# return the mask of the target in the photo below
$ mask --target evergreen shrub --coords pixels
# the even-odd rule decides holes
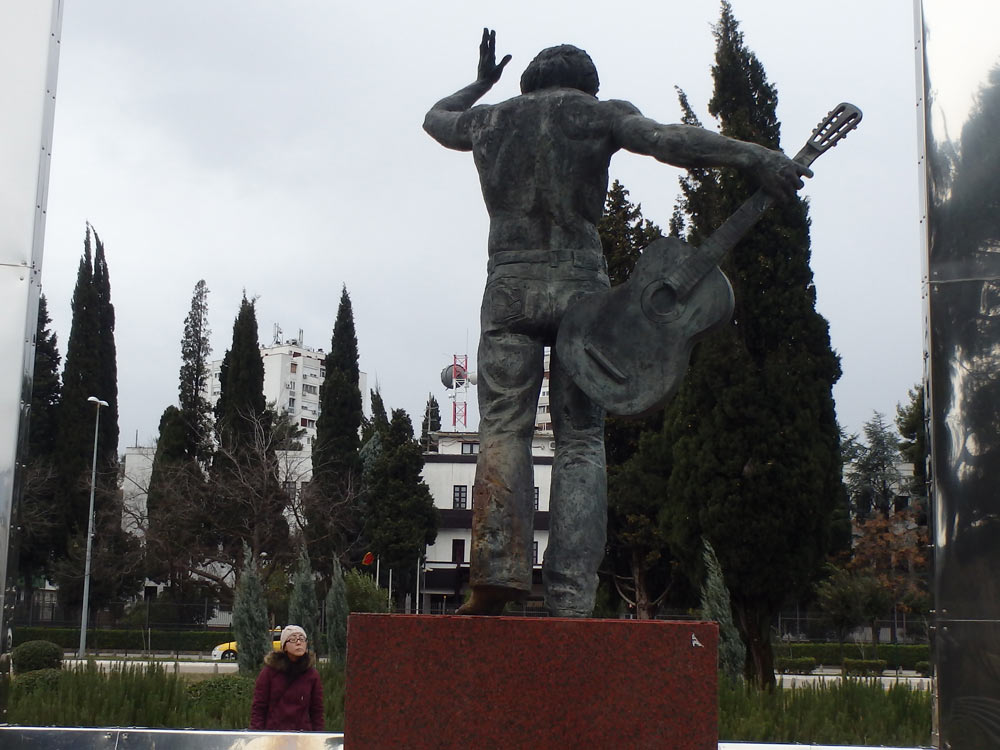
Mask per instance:
[[[357,570],[351,570],[344,574],[344,581],[349,612],[384,613],[388,612],[387,592],[379,587],[372,577]]]
[[[153,651],[186,652],[198,652],[209,651],[220,643],[235,639],[229,630],[197,630],[187,631],[179,630],[107,629],[88,629],[88,645],[90,649],[130,651],[144,651],[150,642]],[[15,645],[32,640],[43,639],[56,643],[64,649],[76,650],[79,643],[79,628],[17,627],[14,632]]]
[[[44,669],[60,669],[64,650],[58,644],[45,640],[34,640],[20,644],[13,649],[11,654],[13,671],[17,674],[21,674]]]
[[[847,643],[843,644],[831,643],[775,643],[774,650],[776,657],[798,657],[811,656],[815,658],[818,664],[828,666],[840,666],[845,658],[862,658],[873,654],[871,644]],[[929,644],[882,644],[876,649],[877,658],[886,660],[888,669],[898,669],[915,670],[917,662],[930,660]]]
[[[916,663],[914,669],[920,674],[925,677],[930,676],[931,670],[931,666],[929,661],[920,661]]]
[[[14,683],[14,689],[19,696],[25,696],[40,692],[57,690],[62,669],[52,668],[44,668],[18,675]]]
[[[219,676],[187,684],[185,691],[189,708],[200,717],[203,724],[211,724],[215,722],[225,726],[231,723],[230,718],[235,719],[238,727],[248,725],[255,681],[254,677],[237,674]]]
[[[778,673],[785,674],[810,674],[816,667],[816,661],[814,657],[797,657],[799,658],[779,657],[775,658],[775,669]]]
[[[883,659],[858,659],[844,658],[842,666],[843,674],[857,676],[880,676],[887,667],[887,662]]]

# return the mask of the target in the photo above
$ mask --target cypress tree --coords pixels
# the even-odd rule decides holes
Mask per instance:
[[[148,577],[156,581],[170,584],[172,597],[175,601],[183,598],[183,592],[191,588],[190,569],[205,544],[209,542],[204,531],[210,520],[204,513],[204,474],[195,459],[188,454],[188,424],[181,410],[174,406],[168,406],[162,414],[159,424],[159,434],[147,494],[147,525],[145,544]]]
[[[927,483],[926,468],[927,450],[926,431],[924,415],[925,409],[923,384],[919,384],[908,392],[909,401],[905,406],[897,405],[896,425],[902,440],[899,445],[900,455],[904,460],[913,464],[913,476],[908,489],[914,497],[927,498]]]
[[[367,482],[366,495],[368,499],[366,533],[372,551],[381,558],[382,565],[394,571],[395,590],[405,593],[415,585],[414,572],[419,560],[423,557],[426,545],[432,544],[437,537],[438,513],[429,490],[421,477],[423,458],[419,444],[413,437],[412,423],[404,410],[394,408],[388,430],[382,439],[381,450],[374,462]]]
[[[212,452],[212,434],[211,407],[203,395],[208,375],[208,358],[211,353],[207,298],[209,291],[204,280],[199,280],[194,288],[190,310],[184,321],[184,331],[181,343],[182,362],[179,375],[179,404],[185,427],[185,441],[184,448],[187,455],[199,461],[203,466],[207,466]]]
[[[815,293],[809,262],[809,225],[805,203],[798,198],[773,207],[730,253],[722,265],[734,288],[737,307],[729,324],[699,345],[684,383],[670,411],[666,429],[674,443],[673,468],[668,485],[669,523],[672,546],[686,561],[689,575],[695,578],[702,535],[717,551],[731,596],[735,620],[748,651],[746,675],[759,684],[774,685],[770,624],[781,605],[805,591],[818,573],[829,548],[830,519],[841,493],[839,438],[831,390],[840,375],[839,361],[831,349],[827,322],[815,311]],[[714,30],[716,40],[715,89],[708,108],[726,135],[777,149],[780,127],[775,114],[777,94],[758,59],[745,45],[729,3],[723,2],[720,22]],[[693,170],[682,183],[683,207],[688,218],[688,241],[698,244],[756,188],[745,176],[729,169],[714,174]]]
[[[225,355],[221,368],[221,392],[216,407],[216,426],[219,447],[213,458],[211,474],[210,503],[212,517],[221,543],[225,546],[231,559],[236,559],[240,542],[249,544],[253,556],[267,550],[272,556],[285,554],[288,549],[288,525],[283,513],[288,500],[278,481],[278,463],[275,451],[282,432],[275,414],[267,409],[263,393],[264,370],[258,343],[258,330],[254,303],[243,296],[239,312],[234,322],[232,345]]]
[[[49,329],[51,322],[47,309],[47,301],[44,293],[39,300],[34,357],[34,363],[28,443],[28,457],[52,456],[56,450],[58,409],[60,401],[61,389],[59,370],[61,359],[58,349],[57,335]]]
[[[746,657],[746,650],[733,621],[729,592],[725,584],[722,570],[714,550],[707,539],[704,543],[703,559],[706,573],[701,592],[701,615],[704,619],[717,622],[719,626],[719,643],[718,658],[720,670],[732,680],[737,682],[741,679]]]
[[[420,441],[421,445],[425,451],[436,451],[438,446],[437,438],[431,434],[441,430],[441,421],[440,408],[437,400],[432,394],[428,394],[428,397],[421,426],[421,436]]]
[[[51,331],[46,299],[43,294],[39,300],[35,341],[32,395],[28,435],[28,455],[21,502],[15,505],[16,516],[12,525],[20,531],[11,537],[18,545],[18,570],[23,582],[27,601],[31,602],[35,579],[48,574],[56,550],[54,546],[61,533],[59,526],[62,519],[57,506],[59,496],[56,490],[56,466],[54,458],[57,445],[57,419],[61,390],[59,374],[60,357],[55,333]]]
[[[93,395],[109,404],[101,409],[98,434],[97,487],[95,498],[95,532],[102,536],[101,550],[129,547],[128,540],[114,539],[120,532],[120,517],[117,513],[118,441],[117,374],[114,334],[115,314],[111,301],[110,278],[103,244],[95,230],[88,224],[85,231],[84,252],[80,262],[72,302],[72,321],[64,367],[62,397],[59,404],[56,456],[58,504],[63,510],[61,528],[55,546],[61,556],[69,555],[71,537],[76,537],[75,547],[84,548],[88,521],[90,473],[94,441],[95,405],[87,399]],[[65,581],[66,585],[60,587],[60,595],[72,599],[82,582],[82,570]]]
[[[233,630],[237,643],[237,660],[240,673],[247,675],[255,675],[260,669],[265,656],[272,650],[272,640],[270,635],[263,587],[257,566],[256,559],[249,547],[244,546],[244,561],[236,585],[232,620]]]
[[[288,624],[296,624],[303,628],[316,648],[321,643],[321,637],[319,631],[320,614],[313,571],[306,548],[303,544],[300,548],[295,572],[293,578],[293,584],[288,611]]]
[[[657,521],[664,500],[663,481],[657,472],[651,473],[636,456],[643,434],[659,429],[662,419],[662,410],[641,419],[607,418],[605,425],[605,447],[608,470],[608,544],[604,568],[613,578],[616,590],[633,607],[637,618],[648,619],[654,616],[659,603],[670,588],[671,578],[670,553]],[[605,210],[598,228],[612,286],[625,282],[631,274],[643,248],[663,235],[660,228],[642,216],[641,205],[629,201],[629,191],[615,179],[606,197]]]
[[[348,605],[346,595],[346,587],[343,572],[339,562],[335,557],[333,564],[329,590],[325,599],[326,641],[328,653],[332,660],[337,660],[342,664],[346,662]]]
[[[89,506],[88,484],[94,425],[94,406],[86,400],[93,395],[103,399],[105,394],[97,392],[98,352],[98,328],[96,310],[97,301],[93,286],[93,269],[90,225],[85,232],[84,253],[78,267],[78,273],[71,304],[72,318],[63,374],[63,389],[58,414],[57,464],[59,468],[59,491],[65,516],[62,525],[61,553],[65,555],[69,536],[84,533],[87,525],[87,510]]]
[[[348,549],[358,533],[357,500],[360,490],[359,432],[362,422],[362,402],[359,384],[358,346],[351,302],[347,289],[343,287],[333,332],[330,350],[325,360],[325,378],[320,390],[320,409],[312,451],[313,477],[304,507],[307,521],[306,535],[311,557],[319,571],[326,577],[332,575],[332,559]]]
[[[115,311],[111,299],[110,277],[103,244],[95,229],[93,233],[95,242],[93,282],[98,330],[97,338],[98,350],[98,366],[97,395],[109,404],[103,408],[100,421],[99,454],[99,469],[102,473],[105,492],[110,496],[117,489],[119,424],[117,399],[118,395],[116,347],[114,335],[115,325]]]
[[[253,433],[256,423],[265,417],[266,405],[263,393],[264,370],[259,348],[258,329],[254,301],[249,301],[244,293],[238,314],[234,322],[232,344],[225,354],[220,370],[220,396],[216,406],[216,427],[220,444],[232,452],[244,452],[254,443]]]

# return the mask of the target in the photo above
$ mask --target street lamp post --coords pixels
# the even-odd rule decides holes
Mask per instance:
[[[89,505],[88,529],[85,564],[85,570],[82,613],[78,654],[78,658],[84,658],[86,645],[87,623],[88,619],[92,548],[94,529],[94,511],[96,480],[98,437],[100,418],[100,408],[110,406],[107,402],[93,396],[87,399],[96,405],[90,498]]]

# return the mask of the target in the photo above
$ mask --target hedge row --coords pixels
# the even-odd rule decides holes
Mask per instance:
[[[177,651],[198,652],[211,651],[216,645],[234,639],[229,631],[188,631],[101,629],[87,628],[87,648],[93,650],[115,650],[140,651],[147,649],[147,641],[151,641],[151,651]],[[14,645],[33,640],[45,640],[53,642],[68,650],[76,650],[79,645],[80,630],[75,628],[16,627],[14,631]]]
[[[870,644],[800,643],[775,645],[775,657],[790,658],[813,657],[818,664],[830,667],[843,665],[845,659],[856,659],[860,658],[885,660],[889,669],[898,669],[916,670],[918,662],[928,662],[930,658],[929,645],[925,644],[905,645],[882,644],[875,652]]]

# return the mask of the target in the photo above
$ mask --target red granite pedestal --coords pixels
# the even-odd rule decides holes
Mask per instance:
[[[717,625],[703,622],[352,614],[349,619],[345,739],[348,750],[447,748],[529,748],[537,750],[568,748],[655,748],[659,750],[717,750]]]

